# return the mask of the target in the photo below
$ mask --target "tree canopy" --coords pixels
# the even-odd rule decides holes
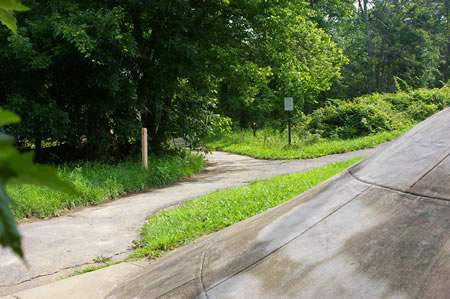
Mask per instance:
[[[397,90],[399,83],[403,89],[412,88],[428,88],[441,87],[449,80],[448,65],[450,50],[450,29],[448,21],[449,1],[441,0],[392,0],[382,1],[358,0],[353,8],[353,15],[349,18],[339,18],[328,30],[349,59],[349,63],[342,70],[342,80],[334,82],[333,88],[323,96],[328,97],[350,98],[372,92],[392,92]]]
[[[34,144],[39,154],[42,143],[64,144],[72,148],[83,147],[93,158],[118,157],[129,152],[139,136],[139,127],[148,127],[151,152],[161,152],[170,138],[184,136],[197,145],[202,137],[229,124],[228,118],[241,127],[246,127],[253,122],[264,124],[282,118],[282,99],[286,96],[294,96],[297,112],[305,112],[322,105],[327,98],[349,98],[372,92],[394,91],[399,88],[439,87],[448,80],[449,33],[448,26],[448,0],[357,1],[337,0],[286,1],[254,0],[250,1],[202,0],[141,1],[127,0],[79,1],[42,1],[28,0],[23,3],[32,10],[16,13],[19,26],[12,32],[5,27],[0,28],[0,62],[3,67],[0,71],[0,105],[22,115],[22,124],[7,127],[6,131],[15,136],[20,146]]]
[[[4,28],[0,29],[0,63],[5,66],[0,72],[0,105],[21,114],[23,122],[6,130],[23,143],[35,143],[38,151],[43,140],[78,146],[82,140],[87,140],[88,148],[98,157],[116,152],[137,138],[140,125],[149,129],[151,150],[160,153],[169,137],[188,136],[194,143],[216,127],[226,127],[225,115],[240,120],[243,127],[254,118],[255,111],[263,111],[265,118],[280,115],[281,98],[286,95],[294,96],[300,110],[305,102],[312,102],[319,93],[330,88],[332,78],[337,77],[345,58],[330,36],[314,22],[315,12],[304,1],[185,1],[135,1],[119,0],[111,1],[23,1],[31,10],[18,15],[20,25],[15,35]]]

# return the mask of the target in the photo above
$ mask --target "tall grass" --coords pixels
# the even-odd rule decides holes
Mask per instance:
[[[293,159],[297,158],[302,159],[314,158],[331,154],[341,153],[374,147],[380,144],[393,139],[402,134],[406,129],[402,130],[390,131],[352,139],[338,140],[323,139],[315,136],[309,136],[303,139],[302,136],[292,135],[292,144],[288,146],[288,137],[286,131],[281,134],[276,131],[267,129],[257,131],[257,136],[253,138],[253,132],[250,130],[240,130],[227,133],[217,136],[209,138],[206,142],[211,149],[246,155],[256,158],[263,159]]]
[[[139,191],[147,188],[161,186],[172,183],[181,177],[189,176],[199,171],[202,167],[204,162],[202,157],[194,155],[187,155],[183,157],[177,156],[155,157],[149,157],[149,170],[143,169],[138,161],[128,161],[113,165],[104,164],[99,162],[85,162],[65,164],[58,167],[58,172],[61,178],[74,184],[80,195],[76,196],[54,191],[47,188],[30,185],[7,185],[7,191],[16,204],[11,205],[11,209],[16,219],[34,217],[59,216],[63,211],[78,207],[95,205],[128,193]]]

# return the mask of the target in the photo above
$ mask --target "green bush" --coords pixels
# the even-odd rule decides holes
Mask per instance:
[[[311,115],[309,123],[307,127],[309,131],[318,134],[326,138],[334,138],[347,139],[356,137],[365,136],[382,131],[389,131],[393,128],[392,124],[393,114],[391,109],[385,111],[374,105],[367,105],[366,103],[356,102],[333,101],[326,106],[317,110]]]
[[[423,120],[450,105],[450,89],[447,85],[442,88],[429,90],[425,89],[420,89],[407,92],[401,92],[394,94],[373,94],[353,99],[353,101],[331,100],[323,107],[316,110],[306,118],[306,124],[305,129],[313,134],[320,134],[320,137],[346,139],[370,135],[384,131],[401,130],[413,124]]]
[[[421,121],[432,115],[439,110],[436,104],[427,104],[421,101],[415,102],[417,101],[415,101],[410,104],[408,108],[407,113],[412,120],[417,121]]]

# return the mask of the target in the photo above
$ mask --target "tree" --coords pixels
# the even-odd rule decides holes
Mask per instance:
[[[107,9],[91,4],[87,7],[82,3],[63,1],[42,1],[29,3],[33,10],[20,16],[26,27],[21,27],[17,35],[9,36],[7,32],[1,32],[0,36],[8,39],[9,44],[2,44],[0,60],[7,68],[0,74],[2,78],[0,104],[22,115],[23,121],[20,125],[8,131],[20,141],[25,140],[33,142],[38,149],[42,140],[51,140],[78,146],[85,136],[88,141],[88,151],[95,157],[105,157],[109,147],[113,146],[110,131],[114,131],[117,143],[127,143],[129,137],[135,137],[132,132],[138,132],[140,127],[136,109],[135,86],[125,66],[132,64],[132,58],[135,54],[135,43],[127,28],[123,27],[124,12],[119,8]]]
[[[146,1],[122,0],[86,1],[30,1],[31,11],[21,15],[20,20],[23,25],[13,37],[9,32],[0,31],[0,38],[8,39],[8,44],[0,45],[0,63],[7,66],[0,74],[0,104],[24,116],[20,126],[8,128],[8,132],[17,137],[19,142],[33,142],[38,149],[42,140],[79,146],[82,139],[86,141],[94,158],[106,157],[109,151],[136,138],[140,124],[148,128],[151,152],[163,152],[169,138],[184,136],[198,143],[205,134],[226,125],[226,120],[221,115],[229,115],[243,125],[258,115],[268,118],[277,118],[282,114],[281,101],[284,96],[295,96],[298,110],[306,103],[314,102],[317,95],[330,87],[332,78],[339,76],[339,69],[345,60],[340,49],[331,41],[331,37],[315,25],[315,14],[304,1],[200,1],[196,0]]]
[[[246,127],[250,123],[255,121],[259,122],[269,119],[280,119],[282,112],[282,98],[289,95],[295,97],[298,109],[302,109],[305,102],[313,102],[318,93],[329,88],[331,78],[338,76],[340,67],[345,60],[340,50],[330,41],[330,36],[317,28],[312,20],[313,13],[304,2],[296,1],[262,2],[257,1],[250,3],[232,3],[222,8],[221,22],[216,19],[221,39],[217,39],[217,44],[211,56],[217,58],[208,64],[216,67],[214,75],[219,83],[219,111],[239,122],[241,127]]]
[[[352,17],[348,19],[342,19],[338,21],[333,36],[338,45],[344,49],[344,53],[351,62],[342,69],[343,80],[335,83],[331,91],[323,96],[344,97],[350,98],[369,92],[391,92],[396,90],[395,77],[402,79],[410,88],[429,87],[442,87],[441,81],[447,82],[446,69],[449,36],[447,11],[448,1],[436,0],[425,0],[413,1],[409,0],[393,1],[375,1],[361,0]]]

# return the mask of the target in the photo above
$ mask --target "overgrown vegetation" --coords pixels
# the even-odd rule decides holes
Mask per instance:
[[[325,107],[319,108],[300,122],[309,133],[318,134],[322,137],[336,139],[336,138],[345,139],[368,135],[385,131],[398,130],[402,130],[411,126],[416,123],[421,121],[450,105],[450,86],[445,86],[440,89],[431,89],[433,90],[421,89],[397,93],[375,94],[359,97],[348,101],[336,100],[330,100]]]
[[[112,165],[96,162],[87,162],[69,163],[58,166],[58,173],[61,178],[72,183],[79,192],[79,195],[71,195],[58,192],[42,187],[30,185],[13,185],[7,186],[7,191],[15,203],[11,207],[12,212],[16,219],[34,217],[58,216],[65,210],[83,206],[94,205],[120,196],[127,193],[134,192],[148,188],[161,186],[175,182],[178,178],[189,176],[199,171],[203,165],[203,157],[195,155],[187,155],[183,157],[177,156],[169,156],[161,157],[153,156],[149,157],[149,170],[144,170],[138,161],[127,161]]]
[[[149,217],[142,229],[142,240],[135,242],[136,249],[130,256],[131,258],[142,257],[157,258],[171,250],[184,245],[209,233],[220,230],[233,224],[260,213],[285,201],[309,189],[362,159],[361,157],[339,162],[302,172],[253,182],[248,185],[216,192],[198,198],[166,211],[161,212]]]
[[[349,58],[349,63],[342,68],[342,80],[335,80],[330,90],[322,94],[321,101],[331,97],[343,99],[352,98],[374,92],[384,93],[397,91],[399,86],[409,89],[440,87],[449,80],[449,62],[450,58],[449,35],[449,22],[450,0],[405,0],[401,1],[391,0],[381,1],[369,0],[347,1],[343,0],[338,2],[349,5],[353,13],[349,18],[338,14],[338,10],[334,1],[310,1],[322,13],[319,17],[321,26],[327,32],[331,33],[334,39],[344,51],[345,56]]]
[[[442,88],[430,90],[422,89],[406,92],[400,92],[393,94],[374,94],[353,99],[349,101],[331,100],[323,107],[306,116],[301,113],[294,119],[292,133],[292,146],[287,145],[287,130],[280,132],[274,129],[265,128],[257,131],[257,136],[253,137],[251,130],[234,130],[233,132],[223,133],[207,139],[207,143],[212,149],[247,155],[257,158],[273,159],[313,158],[330,154],[352,151],[372,147],[395,138],[418,122],[426,118],[450,105],[450,89],[447,85]]]

